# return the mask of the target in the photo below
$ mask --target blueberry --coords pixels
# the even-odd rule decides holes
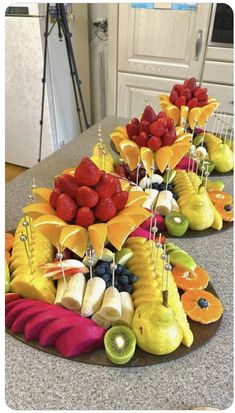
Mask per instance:
[[[159,184],[157,183],[153,183],[152,186],[152,188],[158,190],[159,188]]]
[[[174,191],[172,191],[173,198],[176,200],[178,199],[178,194]]]
[[[224,210],[230,212],[228,211],[232,211],[232,206],[230,205],[225,205],[224,208]]]
[[[110,279],[110,275],[107,273],[103,274],[100,276],[105,282],[108,282]]]
[[[124,290],[124,289],[123,285],[119,284],[118,285],[117,287],[116,287],[119,292],[123,292]]]
[[[134,274],[130,273],[128,277],[129,278],[129,282],[132,283],[136,282],[138,279],[138,277]]]
[[[116,274],[118,275],[122,274],[123,270],[123,266],[121,264],[117,264],[117,269],[115,271]]]
[[[130,293],[130,295],[133,291],[133,289],[132,285],[128,284],[130,285],[125,286],[125,287],[124,291]]]
[[[200,298],[198,301],[198,303],[199,307],[203,309],[203,308],[207,308],[209,304],[207,300],[203,298]]]
[[[100,276],[101,276],[106,273],[106,270],[105,265],[104,267],[101,263],[100,265],[98,265],[95,269],[96,274]]]
[[[128,269],[124,267],[123,266],[122,275],[127,275],[128,277],[130,273]]]
[[[166,189],[166,184],[163,182],[159,185],[158,190],[161,191],[162,191]]]
[[[129,283],[129,279],[127,275],[123,275],[123,273],[119,278],[119,282],[124,285],[128,285]]]
[[[168,184],[167,189],[167,190],[172,191],[173,189],[173,188],[172,184]]]

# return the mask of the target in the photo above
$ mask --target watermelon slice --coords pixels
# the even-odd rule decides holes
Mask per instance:
[[[97,326],[89,326],[86,325],[82,326],[77,326],[73,327],[59,336],[55,342],[55,346],[61,355],[66,358],[73,357],[77,356],[83,353],[89,352],[104,347],[104,336],[106,331],[104,328]]]
[[[38,314],[47,310],[50,306],[50,304],[44,303],[43,304],[35,305],[32,307],[25,309],[18,314],[11,326],[11,331],[13,334],[22,333],[27,322],[34,316]]]
[[[32,307],[36,307],[42,304],[42,302],[43,301],[21,299],[19,303],[16,302],[15,304],[10,310],[7,314],[5,321],[5,325],[10,328],[12,324],[18,315],[22,313],[25,310]],[[10,308],[10,304],[14,304],[14,302],[8,304],[7,308],[7,310],[9,306]],[[49,305],[45,303],[47,306]]]
[[[97,324],[93,321],[89,319],[82,317],[76,317],[76,313],[71,312],[71,315],[64,317],[62,317],[56,320],[52,321],[43,328],[40,333],[39,338],[40,345],[44,347],[47,346],[53,346],[57,338],[63,333],[68,330],[72,327],[76,326],[80,326],[81,327],[87,325],[88,327],[91,326],[96,326]]]
[[[54,320],[60,319],[60,317],[67,316],[65,315],[69,316],[71,312],[61,307],[56,306],[52,305],[48,310],[41,312],[29,320],[25,326],[24,331],[24,336],[27,341],[33,340],[37,339],[42,329],[49,323]],[[81,316],[75,313],[72,313],[78,320]]]

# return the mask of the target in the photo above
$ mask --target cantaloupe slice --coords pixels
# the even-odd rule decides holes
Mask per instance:
[[[161,147],[156,153],[155,151],[155,161],[158,168],[162,173],[164,172],[167,166],[170,162],[170,160],[173,154],[173,151],[171,146],[163,146],[165,147]]]

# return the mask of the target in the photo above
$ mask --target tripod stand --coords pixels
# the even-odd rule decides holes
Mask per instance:
[[[42,96],[41,109],[40,126],[39,153],[38,162],[41,162],[42,140],[43,129],[44,111],[45,96],[46,74],[47,60],[48,42],[48,38],[56,23],[57,23],[58,27],[58,37],[61,42],[64,34],[65,43],[72,82],[75,100],[76,108],[78,115],[79,124],[81,133],[83,130],[81,116],[81,110],[82,112],[86,130],[90,125],[88,124],[81,88],[81,81],[79,77],[71,41],[72,34],[70,33],[68,24],[66,16],[65,8],[63,3],[56,3],[56,11],[55,20],[50,30],[49,29],[50,5],[48,2],[46,10],[46,19],[44,37],[45,37],[44,52],[43,66],[42,89]],[[80,108],[79,104],[78,95],[80,100],[81,108]]]

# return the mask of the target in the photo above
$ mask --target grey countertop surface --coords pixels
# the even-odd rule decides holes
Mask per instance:
[[[233,403],[233,228],[226,231],[206,237],[177,240],[177,244],[190,253],[199,265],[207,269],[211,277],[211,281],[221,300],[224,308],[224,313],[219,329],[209,342],[194,352],[178,360],[147,367],[123,368],[95,366],[55,357],[35,349],[6,334],[6,363],[5,367],[6,389],[6,403],[11,409],[30,410],[97,410],[101,409],[120,410],[179,410],[190,409],[195,406],[211,406],[221,410],[227,408]],[[15,228],[21,215],[21,209],[26,203],[33,176],[38,186],[52,187],[54,176],[58,174],[65,168],[76,166],[84,155],[90,155],[97,138],[97,124],[52,155],[17,178],[6,186],[6,230]],[[118,125],[124,124],[124,118],[108,117],[101,122],[104,140],[109,143],[109,134]],[[223,177],[226,191],[232,193],[233,187],[232,177]]]

